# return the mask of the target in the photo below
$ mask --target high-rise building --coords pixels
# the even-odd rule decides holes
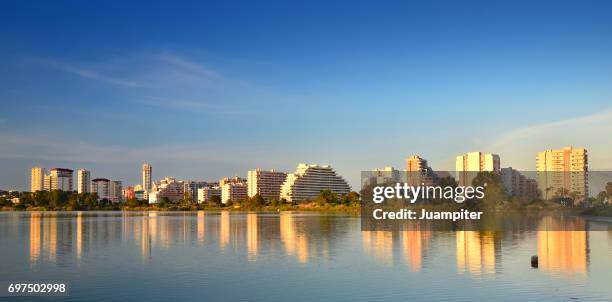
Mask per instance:
[[[248,188],[246,182],[225,182],[221,187],[221,200],[224,205],[229,201],[242,201],[247,198],[247,194]]]
[[[148,192],[152,190],[152,166],[149,164],[145,162],[142,166],[142,181],[143,189]]]
[[[246,179],[236,176],[232,177],[225,177],[219,180],[219,184],[218,182],[219,187],[222,187],[224,184],[229,183],[246,183],[247,181]]]
[[[346,181],[340,176],[336,174],[335,170],[331,167],[327,165],[306,164],[302,163],[298,165],[296,172],[288,174],[286,180],[281,188],[281,197],[290,202],[297,202],[311,200],[320,196],[321,191],[328,190],[340,196],[350,192],[350,187]]]
[[[171,202],[178,202],[183,199],[184,195],[184,181],[178,181],[174,178],[170,177],[166,177],[157,183],[153,183],[151,191],[148,195],[148,199],[151,204],[160,202],[162,199],[167,198]]]
[[[535,179],[531,179],[511,167],[506,168],[501,168],[501,176],[503,185],[507,195],[511,197],[517,197],[523,201],[528,202],[535,200],[537,197],[537,184]]]
[[[91,181],[92,185],[91,186],[91,192],[93,193],[97,193],[98,199],[98,200],[109,199],[110,199],[110,180],[109,180],[105,178],[96,178]]]
[[[221,197],[221,188],[217,185],[212,185],[204,187],[198,189],[198,198],[197,196],[198,203],[202,203],[209,202],[211,201],[213,196],[216,196]]]
[[[427,173],[430,168],[429,168],[427,160],[426,160],[422,158],[418,155],[412,155],[406,159],[406,171],[411,172]]]
[[[77,172],[77,189],[78,193],[85,193],[90,192],[91,188],[91,176],[90,171],[83,169],[79,169]]]
[[[51,189],[51,176],[50,174],[46,174],[44,175],[43,186],[43,190],[48,191],[52,190]]]
[[[536,169],[538,176],[538,188],[542,197],[546,199],[550,199],[557,196],[572,196],[576,197],[574,201],[579,202],[587,198],[589,193],[588,180],[588,153],[586,149],[582,148],[574,148],[570,146],[562,149],[546,150],[538,153],[536,157]]]
[[[248,191],[248,196],[252,197],[258,194],[266,200],[275,199],[280,200],[280,189],[286,178],[287,174],[283,172],[279,172],[274,170],[266,171],[259,169],[248,171],[247,175]]]
[[[69,169],[61,168],[52,168],[49,175],[48,182],[49,188],[50,190],[73,191],[73,170]]]
[[[387,166],[387,167],[375,169],[368,173],[369,178],[368,181],[370,185],[379,184],[386,184],[398,182],[400,181],[400,171],[391,166]]]
[[[500,159],[498,154],[487,154],[480,152],[469,152],[467,153],[456,157],[456,171],[458,184],[464,186],[468,186],[472,184],[472,181],[477,174],[477,172],[500,172]]]
[[[433,171],[429,166],[427,160],[426,160],[418,155],[412,155],[406,159],[406,171],[407,183],[414,186],[423,185],[432,185],[435,180],[435,175]]]
[[[122,182],[120,181],[110,181],[109,186],[109,199],[113,202],[118,203],[116,202],[120,202],[123,200],[122,195]]]
[[[203,188],[208,186],[208,183],[204,181],[184,181],[183,186],[184,184],[184,192],[187,193],[193,202],[196,202],[198,198],[198,189]]]
[[[44,190],[45,169],[41,167],[32,167],[31,170],[31,192],[41,191]]]

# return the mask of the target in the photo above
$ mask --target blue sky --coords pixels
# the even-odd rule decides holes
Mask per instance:
[[[172,3],[130,2],[53,2],[2,1],[0,11],[0,188],[26,189],[29,185],[29,168],[34,165],[91,169],[94,176],[123,180],[127,184],[138,183],[141,161],[153,163],[155,179],[170,176],[186,179],[216,179],[222,176],[245,175],[247,169],[258,168],[293,171],[298,162],[329,163],[355,186],[361,170],[391,165],[402,168],[405,156],[417,153],[429,160],[434,169],[453,169],[454,155],[475,150],[500,154],[502,165],[532,170],[536,151],[568,145],[588,147],[592,170],[612,169],[612,5],[607,1],[388,1],[383,3],[312,1],[297,3],[260,1]]]

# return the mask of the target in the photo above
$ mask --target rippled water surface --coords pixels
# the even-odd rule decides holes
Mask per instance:
[[[69,280],[71,292],[68,301],[114,300],[175,301],[245,300],[306,301],[321,300],[346,301],[399,300],[473,300],[524,301],[612,300],[612,231],[542,231],[523,229],[501,232],[460,231],[456,232],[411,231],[399,232],[361,232],[359,217],[303,213],[265,214],[261,213],[197,212],[173,213],[72,212],[68,213],[0,213],[0,281],[31,280]],[[539,255],[539,269],[530,268],[531,255]]]

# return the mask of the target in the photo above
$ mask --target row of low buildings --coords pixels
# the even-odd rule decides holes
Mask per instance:
[[[44,167],[33,167],[31,170],[31,192],[59,190],[64,191],[74,191],[73,180],[73,170],[64,168],[54,168],[50,169],[48,175]],[[79,193],[97,193],[99,200],[107,199],[114,202],[119,202],[123,200],[122,185],[122,181],[114,181],[104,178],[99,178],[91,179],[91,172],[80,168],[77,172],[77,182],[76,191]]]
[[[166,178],[154,184],[149,196],[149,203],[155,203],[165,198],[174,202],[182,199],[187,196],[201,203],[209,202],[218,197],[223,204],[232,201],[242,200],[258,195],[266,200],[279,199],[284,199],[290,202],[299,202],[313,199],[319,196],[321,191],[328,190],[338,195],[343,195],[350,192],[350,187],[346,181],[336,173],[334,169],[327,165],[299,164],[296,171],[290,174],[273,170],[256,169],[247,172],[247,178],[235,177],[226,177],[212,183],[204,182],[182,181],[171,178]]]
[[[402,178],[400,171],[390,167],[375,170],[371,172],[367,181],[381,183],[398,180],[406,181],[412,185],[429,185],[435,182],[436,178],[444,176],[453,176],[459,185],[466,186],[470,185],[479,172],[494,172],[500,175],[505,189],[509,196],[514,196],[530,201],[540,197],[547,200],[561,195],[573,195],[577,201],[586,199],[589,193],[588,176],[588,151],[583,148],[574,148],[570,146],[560,149],[551,149],[537,153],[535,171],[529,172],[520,172],[512,167],[502,168],[499,155],[480,152],[470,152],[456,157],[454,174],[434,171],[429,166],[426,160],[417,155],[410,156],[406,160],[406,170]]]

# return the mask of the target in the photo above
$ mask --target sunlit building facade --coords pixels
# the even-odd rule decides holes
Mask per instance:
[[[536,157],[536,165],[538,188],[542,197],[548,199],[560,196],[567,196],[571,195],[576,197],[575,202],[578,202],[587,198],[589,193],[588,178],[588,151],[584,148],[574,148],[570,146],[560,149],[546,150],[538,153]]]
[[[198,195],[197,199],[198,203],[204,203],[211,202],[211,201],[214,196],[219,196],[217,197],[221,198],[221,189],[219,186],[215,185],[213,186],[209,186],[203,187],[198,189]]]
[[[433,185],[435,179],[435,175],[433,171],[429,166],[427,160],[426,160],[418,155],[412,155],[406,159],[406,174],[407,182],[411,185],[415,186],[420,185]]]
[[[321,191],[328,190],[340,196],[350,193],[350,187],[346,181],[340,176],[336,172],[333,168],[327,165],[306,164],[302,163],[298,165],[296,172],[288,174],[287,178],[281,189],[281,197],[290,202],[300,202],[314,199],[320,196]]]
[[[258,194],[265,199],[269,200],[272,199],[280,199],[280,189],[286,178],[287,174],[283,172],[279,172],[274,170],[266,171],[259,169],[248,171],[247,176],[248,192],[248,196],[252,197]]]
[[[178,202],[183,199],[184,195],[184,181],[178,181],[174,178],[170,177],[166,177],[157,183],[153,183],[153,186],[148,196],[149,203],[157,203],[166,198],[171,202]]]
[[[224,205],[229,201],[239,201],[246,200],[248,195],[248,187],[246,182],[226,182],[221,187],[221,200]]]
[[[52,168],[49,175],[48,182],[49,190],[73,191],[73,170],[69,169],[61,168]]]
[[[77,172],[77,189],[78,193],[85,193],[90,192],[91,188],[91,175],[90,171],[83,169],[79,169]]]
[[[477,172],[500,172],[500,157],[496,154],[490,154],[479,152],[470,152],[456,157],[456,170],[457,175],[456,179],[461,186],[468,186],[472,184],[472,181],[477,174]]]
[[[40,191],[44,190],[45,169],[41,167],[32,167],[31,170],[31,186],[30,191],[33,192]]]
[[[98,197],[98,200],[110,199],[110,180],[109,180],[105,178],[97,178],[92,180],[91,191],[92,193],[96,193]]]

